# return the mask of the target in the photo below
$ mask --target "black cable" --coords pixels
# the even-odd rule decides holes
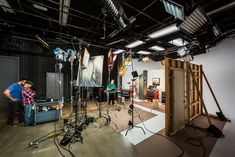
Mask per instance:
[[[53,141],[58,150],[62,157],[66,157],[65,156],[61,151],[59,147],[56,142],[56,140],[55,140],[57,136],[56,135],[53,139]]]
[[[59,141],[58,137],[56,137],[56,139],[60,147],[66,151],[73,157],[75,157],[75,156],[70,149],[68,149],[62,146]],[[69,148],[72,143],[70,141],[69,146]]]
[[[169,138],[165,136],[158,133],[155,133],[147,128],[144,123],[144,122],[140,116],[139,114],[139,119],[140,119],[145,129],[149,132],[155,135],[161,136],[162,137],[166,139],[174,144],[182,151],[180,155],[176,156],[178,157],[182,157],[184,154],[184,149],[179,145],[175,142]]]
[[[206,148],[203,142],[203,140],[200,134],[199,136],[197,133],[197,129],[194,124],[194,121],[193,124],[191,127],[193,128],[195,136],[197,137],[195,138],[187,138],[187,142],[192,145],[195,146],[204,148],[203,149],[203,156],[201,157],[205,157],[206,155]]]

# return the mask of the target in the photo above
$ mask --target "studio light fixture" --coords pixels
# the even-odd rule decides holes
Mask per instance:
[[[146,57],[143,57],[142,60],[143,62],[147,62],[151,60],[150,59],[147,55]]]
[[[127,48],[132,48],[136,47],[145,43],[144,41],[138,40],[136,41],[135,41],[125,46]]]
[[[186,47],[185,46],[180,48],[177,50],[177,52],[180,57],[183,57],[188,54],[186,53],[188,52]]]
[[[48,11],[48,8],[45,7],[41,5],[35,4],[33,4],[33,7],[40,10],[45,11],[45,12]]]
[[[200,7],[197,8],[182,22],[179,26],[180,29],[190,34],[194,34],[195,33],[203,26],[208,22],[208,18],[206,14],[204,14],[204,13]]]
[[[212,30],[215,36],[217,37],[221,35],[222,34],[220,30],[217,25],[214,25],[212,28]]]
[[[68,56],[67,52],[62,49],[58,47],[54,49],[53,50],[53,51],[56,56],[56,60],[62,62],[66,62]]]
[[[11,6],[10,5],[7,0],[0,0],[0,4],[2,9],[3,9],[3,11],[11,13],[15,13]]]
[[[142,50],[141,50],[136,53],[138,54],[147,55],[151,54],[151,52]]]
[[[162,51],[166,49],[164,48],[156,45],[149,48],[151,50],[158,51]]]
[[[123,8],[120,3],[119,0],[103,0],[105,4],[108,8],[110,12],[116,21],[122,29],[126,28],[129,24],[129,21],[125,13]]]
[[[158,38],[163,36],[168,35],[175,32],[179,31],[178,27],[174,24],[175,25],[171,25],[162,29],[156,31],[148,35],[148,37],[153,38],[153,39]]]
[[[120,49],[116,50],[112,53],[115,55],[119,54],[125,51],[126,50]]]
[[[169,0],[162,0],[162,1],[164,5],[164,7],[167,13],[168,13],[181,20],[184,20],[184,7],[181,5],[176,3],[176,2]]]
[[[60,4],[59,17],[59,24],[63,26],[66,26],[67,25],[68,17],[69,10],[70,6],[70,0],[60,0]]]
[[[172,40],[167,43],[171,43],[170,44],[180,47],[178,46],[183,46],[188,44],[188,42],[187,41],[182,39],[183,38],[178,38],[173,40]]]

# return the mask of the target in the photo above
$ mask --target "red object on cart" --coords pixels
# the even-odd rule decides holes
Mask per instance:
[[[157,86],[151,85],[150,85],[147,90],[147,99],[148,101],[152,101],[154,99],[159,99],[159,89],[158,91]]]

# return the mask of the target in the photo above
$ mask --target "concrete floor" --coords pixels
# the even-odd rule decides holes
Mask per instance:
[[[37,157],[59,157],[61,156],[53,142],[53,138],[47,140],[40,143],[38,148],[27,148],[28,144],[33,140],[45,134],[54,130],[54,126],[53,123],[49,123],[31,127],[5,128],[1,129],[0,144],[0,157],[32,157],[30,156]],[[124,138],[121,134],[114,131],[111,127],[105,126],[98,128],[95,124],[91,124],[87,129],[83,131],[84,143],[82,144],[79,142],[71,145],[72,151],[76,156],[83,157],[137,157],[139,156],[136,151],[133,145],[124,139]],[[64,151],[62,151],[66,157],[70,155]],[[59,137],[60,139],[63,137]]]

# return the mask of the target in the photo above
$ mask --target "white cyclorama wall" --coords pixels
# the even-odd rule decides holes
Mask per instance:
[[[222,109],[225,115],[230,114],[231,114],[231,111],[235,112],[235,105],[234,101],[235,93],[235,40],[229,39],[231,40],[226,40],[221,43],[217,46],[213,48],[209,49],[208,53],[197,56],[195,56],[194,61],[194,63],[198,64],[202,64],[203,66],[204,71],[208,79]],[[208,112],[215,114],[218,110],[216,106],[215,102],[211,94],[207,85],[206,84],[205,80],[203,80],[203,85],[204,89],[203,91],[205,103],[208,108]]]
[[[138,62],[138,59],[133,59],[133,70],[138,72],[139,75],[143,73],[143,70],[148,70],[148,85],[152,84],[152,78],[150,77],[159,77],[160,79],[160,87],[163,91],[165,87],[165,81],[164,66],[162,66],[161,62],[156,62],[152,61],[146,62]],[[128,82],[130,82],[132,78],[131,71],[132,73],[132,66],[130,65],[131,66],[126,66],[127,71],[126,73],[122,78],[122,84],[124,89],[128,89],[129,87]],[[137,77],[136,83],[139,83],[139,79]],[[137,87],[139,87],[139,84],[137,84]]]
[[[201,55],[195,57],[194,63],[201,64],[203,65],[203,68],[216,96],[218,101],[221,106],[223,112],[224,112],[225,116],[231,119],[231,123],[226,123],[225,128],[224,126],[223,133],[225,134],[225,138],[220,138],[217,142],[213,150],[210,155],[210,157],[235,156],[231,154],[235,154],[235,150],[233,146],[235,145],[235,133],[234,135],[235,127],[235,69],[235,39],[227,39],[215,47],[210,49],[208,53]],[[210,113],[214,114],[218,110],[211,94],[208,88],[205,83],[205,79],[203,85],[204,87],[204,97],[205,103]]]

